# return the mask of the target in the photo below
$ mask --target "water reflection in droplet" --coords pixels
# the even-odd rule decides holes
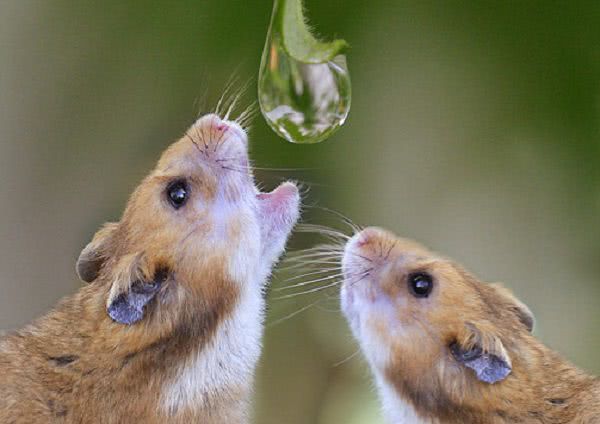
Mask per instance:
[[[281,36],[273,25],[271,25],[262,58],[258,83],[260,110],[273,130],[282,137],[293,143],[317,143],[329,137],[343,125],[350,109],[351,93],[350,79],[344,55],[338,55],[333,60],[323,63],[312,64],[299,62],[287,54],[281,43]]]

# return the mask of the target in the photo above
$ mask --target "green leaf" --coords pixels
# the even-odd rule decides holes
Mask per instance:
[[[340,39],[329,42],[324,42],[317,39],[311,32],[306,22],[303,12],[302,0],[275,0],[275,7],[276,11],[274,24],[278,27],[281,38],[282,45],[287,54],[299,62],[316,64],[330,61],[336,56],[345,52],[348,47],[346,41]]]

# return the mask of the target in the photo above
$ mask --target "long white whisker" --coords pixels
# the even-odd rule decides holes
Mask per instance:
[[[285,266],[278,268],[278,271],[288,271],[303,267],[308,268],[312,266],[321,265],[339,265],[339,261],[311,261],[310,263],[306,262],[295,263],[294,265]]]
[[[343,273],[340,272],[340,273],[333,275],[302,282],[293,285],[285,286],[280,288],[274,289],[277,291],[283,291],[312,284],[319,282],[326,281],[343,276]]]
[[[351,360],[357,356],[361,351],[361,349],[359,348],[353,353],[349,356],[338,362],[334,364],[333,363],[333,367],[337,367]]]
[[[324,286],[320,286],[315,288],[300,292],[282,296],[274,298],[274,300],[281,300],[295,297],[306,294],[313,293],[319,291],[341,284],[341,281],[335,281],[335,282],[328,284]]]
[[[236,122],[243,127],[247,127],[248,123],[255,117],[258,110],[256,100],[249,105],[246,108],[236,119]]]
[[[291,257],[285,259],[286,262],[294,262],[299,260],[317,258],[331,259],[335,259],[336,258],[341,259],[342,255],[340,254],[328,252],[317,252],[313,253],[309,253],[302,255]]]
[[[320,270],[299,275],[293,277],[288,279],[284,280],[284,282],[289,282],[309,276],[313,275],[317,275],[335,271],[337,271],[341,270],[341,267],[331,267],[327,268],[324,268]]]
[[[300,254],[306,253],[319,252],[327,252],[340,253],[344,253],[344,250],[341,248],[334,248],[333,246],[324,244],[325,245],[316,246],[306,249],[298,250],[294,252],[292,252],[287,256],[296,256]]]
[[[322,226],[311,224],[301,224],[297,226],[297,231],[302,232],[317,233],[325,235],[329,235],[340,239],[349,240],[350,236],[347,235],[330,228]]]
[[[308,254],[300,256],[287,258],[283,262],[290,263],[304,262],[308,264],[308,260],[332,260],[341,261],[342,257],[341,255],[334,254],[323,252],[322,253]]]
[[[241,97],[246,91],[248,87],[249,83],[249,81],[248,81],[241,87],[231,101],[225,115],[223,119],[228,120],[231,114],[231,113],[236,106],[238,102]]]
[[[334,249],[329,246],[325,245],[321,246],[317,246],[307,249],[300,250],[293,252],[292,252],[287,256],[297,256],[302,254],[311,253],[316,253],[320,252],[331,253],[341,254],[343,253],[343,249]]]
[[[344,248],[344,246],[343,245],[335,244],[318,244],[320,245],[313,246],[309,248],[297,250],[296,252],[312,251],[319,250],[331,250],[336,251],[343,252]]]
[[[224,102],[233,87],[237,82],[238,81],[238,77],[237,75],[233,75],[229,80],[219,100],[215,109],[215,113],[221,117],[222,113],[221,107],[224,106]]]
[[[303,307],[298,310],[293,312],[266,325],[267,328],[270,328],[283,322],[305,311],[311,307],[322,301],[324,299],[317,299],[317,300]]]
[[[322,210],[331,214],[337,217],[352,230],[353,233],[355,234],[363,230],[360,226],[356,224],[348,217],[340,212],[333,209],[321,206],[313,205],[308,207]]]

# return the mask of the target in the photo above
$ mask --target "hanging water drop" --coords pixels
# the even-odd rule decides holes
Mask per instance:
[[[346,63],[346,57],[342,54],[335,55],[330,59],[323,60],[332,51],[332,46],[320,43],[313,39],[304,28],[296,29],[296,33],[284,32],[284,25],[290,25],[282,14],[290,10],[285,2],[295,2],[301,8],[300,0],[275,0],[273,14],[261,62],[258,85],[260,110],[271,128],[280,136],[293,143],[315,143],[325,140],[343,125],[350,109],[351,91],[350,79]],[[295,49],[300,52],[301,60],[294,57],[290,52]],[[299,19],[303,26],[304,21]]]

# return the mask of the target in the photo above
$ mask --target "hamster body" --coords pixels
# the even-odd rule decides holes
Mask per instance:
[[[79,276],[89,284],[60,302],[54,310],[26,327],[0,339],[0,423],[191,423],[246,423],[255,366],[260,355],[264,308],[264,286],[299,214],[299,195],[295,184],[284,183],[270,193],[260,193],[254,184],[247,153],[247,135],[239,123],[211,114],[202,117],[177,141],[164,152],[155,168],[133,192],[120,222],[105,225],[81,253],[77,266]]]
[[[350,239],[345,247],[342,263],[344,278],[341,291],[342,310],[373,372],[385,415],[390,423],[475,424],[537,423],[552,424],[575,423],[600,423],[600,380],[584,373],[537,340],[531,333],[534,319],[531,311],[505,288],[496,284],[484,284],[451,260],[439,256],[418,244],[377,228],[367,228]]]

